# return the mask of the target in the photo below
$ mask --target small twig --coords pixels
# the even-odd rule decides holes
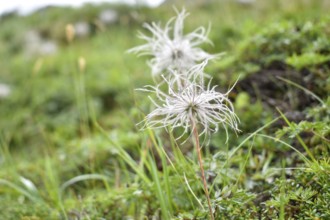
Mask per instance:
[[[204,187],[205,196],[207,197],[208,206],[210,214],[210,216],[211,220],[214,220],[214,218],[211,203],[209,195],[209,193],[205,176],[204,171],[203,165],[202,158],[201,150],[199,140],[199,136],[195,122],[193,118],[191,118],[191,122],[193,130],[193,135],[195,139],[195,143],[198,157],[202,179]]]

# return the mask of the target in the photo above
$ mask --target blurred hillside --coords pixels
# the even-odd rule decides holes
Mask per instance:
[[[203,49],[211,53],[227,52],[222,58],[210,63],[206,70],[213,78],[212,83],[219,85],[219,90],[224,92],[239,78],[236,86],[230,95],[241,121],[240,128],[242,132],[237,135],[231,133],[229,143],[225,146],[225,131],[220,131],[213,136],[210,145],[204,148],[205,158],[214,204],[223,219],[330,219],[328,207],[330,199],[329,179],[330,99],[330,2],[326,0],[248,0],[224,0],[172,1],[168,0],[158,8],[136,7],[121,5],[103,4],[99,5],[87,4],[78,9],[66,7],[47,7],[25,17],[10,13],[1,16],[0,25],[0,219],[124,219],[161,218],[160,204],[168,204],[171,219],[206,219],[207,212],[200,209],[200,203],[205,204],[202,187],[198,183],[198,165],[194,162],[191,144],[180,145],[181,158],[173,148],[173,141],[165,131],[155,131],[156,141],[173,160],[172,165],[160,155],[148,132],[140,132],[136,126],[151,109],[148,97],[134,90],[153,82],[147,62],[148,57],[137,57],[125,51],[144,42],[137,37],[139,31],[149,34],[142,26],[144,22],[160,22],[164,25],[175,13],[174,7],[180,10],[184,6],[190,14],[186,19],[185,28],[186,33],[200,26],[211,27],[209,37],[214,45],[203,45]],[[173,187],[172,199],[163,199],[157,188]],[[187,187],[187,181],[200,200],[196,200]],[[259,130],[263,136],[252,133]],[[291,168],[283,171],[283,167]]]

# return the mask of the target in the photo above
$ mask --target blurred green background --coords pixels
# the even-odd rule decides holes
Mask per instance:
[[[141,25],[145,22],[160,22],[164,25],[175,13],[173,6],[179,9],[185,7],[189,13],[185,25],[185,34],[200,26],[212,25],[209,37],[214,45],[203,45],[203,49],[211,53],[227,52],[225,56],[209,65],[206,70],[213,78],[212,84],[219,85],[219,90],[224,92],[240,77],[238,82],[230,97],[235,104],[242,132],[237,135],[231,132],[229,144],[225,144],[225,133],[221,131],[213,136],[208,147],[203,148],[213,204],[218,219],[330,219],[329,209],[330,191],[329,184],[330,94],[330,2],[325,0],[274,0],[236,1],[232,0],[200,1],[166,1],[158,8],[109,4],[87,4],[77,9],[66,7],[47,7],[25,16],[10,13],[2,14],[0,22],[0,219],[206,219],[207,213],[200,205],[207,207],[199,179],[197,160],[191,143],[177,146],[165,131],[157,130],[153,132],[141,131],[135,126],[152,108],[146,95],[134,90],[153,83],[150,69],[146,63],[148,57],[138,57],[125,51],[144,42],[137,37],[138,31],[149,34]],[[74,30],[75,34],[72,40],[67,40],[69,30]],[[261,135],[253,134],[260,128]]]

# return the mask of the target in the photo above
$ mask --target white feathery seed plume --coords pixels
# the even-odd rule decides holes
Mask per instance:
[[[144,24],[144,27],[152,33],[151,37],[144,34],[140,33],[139,37],[147,42],[146,44],[130,49],[128,52],[136,53],[140,55],[149,55],[153,56],[149,63],[153,75],[157,75],[165,70],[169,68],[183,72],[197,63],[206,59],[211,59],[217,57],[219,55],[213,55],[209,54],[197,46],[205,42],[212,43],[207,37],[209,30],[202,27],[197,28],[192,32],[185,35],[183,34],[184,20],[188,15],[183,8],[182,12],[177,12],[177,16],[169,20],[163,30],[160,25],[155,23],[148,24]]]
[[[217,132],[219,128],[219,124],[222,125],[226,132],[228,141],[227,127],[229,127],[236,131],[239,131],[238,126],[239,119],[236,115],[232,104],[228,97],[228,95],[231,90],[224,94],[216,91],[216,86],[211,87],[210,82],[206,88],[195,83],[190,83],[180,91],[176,91],[171,88],[172,83],[168,82],[168,94],[160,90],[159,86],[145,86],[144,89],[138,89],[140,90],[155,93],[158,101],[156,102],[153,98],[149,97],[152,102],[157,108],[147,115],[144,121],[144,128],[165,128],[169,127],[172,129],[183,126],[184,130],[182,134],[178,139],[182,137],[186,133],[193,129],[192,124],[192,120],[194,120],[198,126],[202,128],[200,135],[206,134],[207,137],[210,133]]]
[[[208,60],[204,60],[202,63],[198,64],[195,65],[185,71],[184,72],[169,68],[167,71],[171,74],[166,78],[162,74],[164,81],[160,83],[158,84],[161,85],[164,83],[171,84],[172,91],[173,90],[180,90],[192,82],[199,85],[204,85],[204,78],[212,78],[208,74],[204,72],[204,69],[208,62]]]

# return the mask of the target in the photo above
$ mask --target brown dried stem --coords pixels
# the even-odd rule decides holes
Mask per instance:
[[[205,195],[207,199],[210,216],[211,220],[214,220],[214,218],[211,203],[209,195],[209,193],[206,180],[203,166],[201,150],[200,146],[198,130],[197,129],[194,118],[191,118],[191,122],[193,131],[193,136],[195,140],[196,150],[197,150],[198,160],[200,168],[202,180],[203,182]]]

